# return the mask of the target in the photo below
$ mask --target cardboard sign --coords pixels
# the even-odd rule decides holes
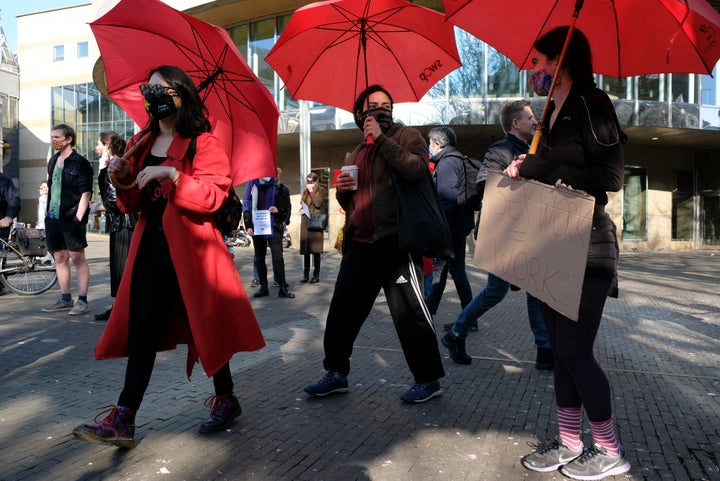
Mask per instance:
[[[581,191],[576,191],[564,186],[551,186],[531,180],[513,180],[501,173],[488,171],[473,264],[530,293],[570,319],[577,320],[594,210],[594,198]]]

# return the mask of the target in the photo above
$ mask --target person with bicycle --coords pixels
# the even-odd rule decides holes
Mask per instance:
[[[11,178],[0,171],[0,239],[8,240],[13,221],[17,216],[20,210],[20,198],[19,193]],[[0,283],[0,296],[5,295],[5,288]]]

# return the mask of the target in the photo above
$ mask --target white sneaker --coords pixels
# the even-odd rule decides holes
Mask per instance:
[[[81,300],[78,300],[73,307],[69,310],[68,314],[72,316],[80,315],[88,313],[90,310],[88,303]]]

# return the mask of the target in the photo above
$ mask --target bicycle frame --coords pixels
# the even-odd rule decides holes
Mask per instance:
[[[57,274],[55,265],[53,261],[44,261],[45,257],[25,255],[19,247],[17,241],[17,229],[12,225],[8,240],[0,238],[0,280],[7,288],[21,295],[32,295],[44,292],[51,288],[57,282]]]

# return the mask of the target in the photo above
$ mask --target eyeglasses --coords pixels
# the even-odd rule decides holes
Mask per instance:
[[[175,95],[174,88],[170,87],[163,86],[159,84],[143,84],[138,87],[143,97],[153,96],[155,97],[159,97],[165,94]]]

